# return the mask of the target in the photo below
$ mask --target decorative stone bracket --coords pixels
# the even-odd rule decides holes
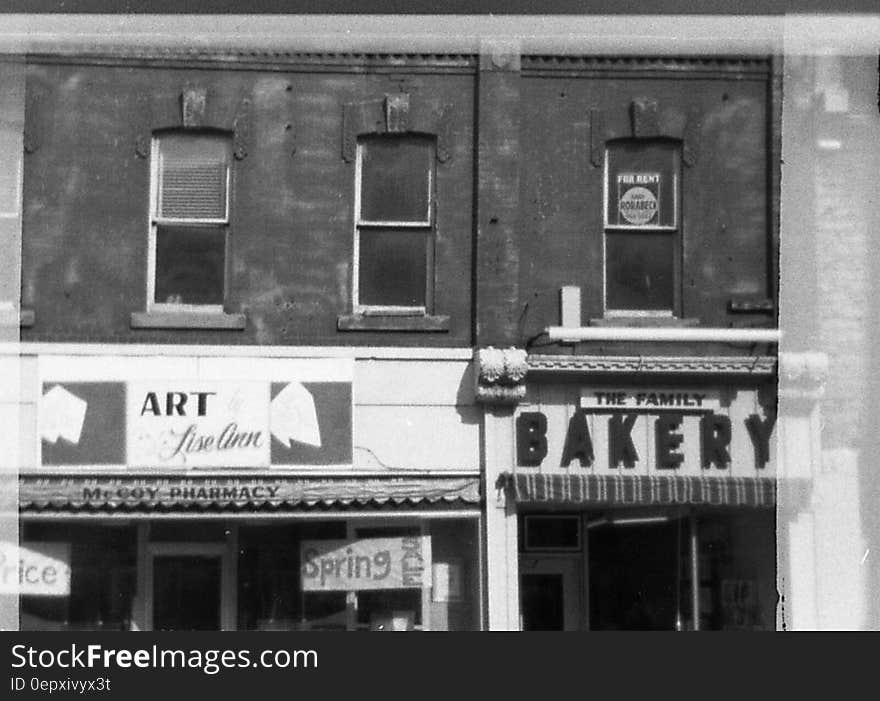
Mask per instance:
[[[453,105],[445,105],[438,111],[433,110],[421,100],[414,99],[407,93],[390,93],[381,98],[363,102],[346,103],[343,108],[343,124],[342,157],[347,162],[352,162],[356,159],[357,139],[361,135],[416,133],[435,135],[437,140],[436,151],[437,161],[443,163],[451,158],[450,142],[451,138],[451,117],[454,109]]]
[[[498,349],[491,347],[476,350],[474,355],[475,365],[475,395],[478,402],[489,404],[516,404],[525,398],[526,387],[524,382],[528,369],[527,354],[525,350],[516,348]]]
[[[786,407],[793,410],[804,409],[810,409],[823,398],[825,390],[829,366],[828,356],[824,353],[816,352],[784,352],[779,354],[779,397]]]
[[[660,113],[657,100],[650,98],[640,97],[632,100],[629,106],[629,124],[618,121],[611,123],[606,117],[604,111],[596,108],[590,110],[589,120],[590,124],[591,162],[595,167],[600,167],[604,164],[605,144],[609,140],[625,138],[670,138],[682,141],[682,160],[686,166],[693,166],[698,158],[701,123],[701,114],[698,108],[691,106],[683,116],[679,113]]]
[[[154,131],[165,129],[213,129],[230,132],[233,136],[233,154],[237,161],[247,157],[251,127],[251,100],[247,97],[241,97],[236,104],[229,106],[225,101],[221,104],[216,98],[212,100],[207,88],[187,83],[181,90],[176,101],[166,100],[158,101],[144,95],[140,98],[139,111],[142,121],[136,137],[135,150],[138,156],[145,159],[149,157],[151,137]]]

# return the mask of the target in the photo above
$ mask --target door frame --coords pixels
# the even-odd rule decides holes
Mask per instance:
[[[225,541],[202,542],[186,541],[174,541],[150,542],[149,537],[149,524],[140,524],[138,543],[138,590],[140,594],[140,630],[153,631],[154,585],[154,562],[156,557],[172,555],[203,557],[219,557],[220,561],[220,631],[234,631],[237,627],[237,616],[238,562],[237,553],[238,531],[237,526],[231,525],[227,528]]]
[[[527,574],[561,574],[563,585],[563,631],[580,631],[586,629],[586,619],[587,611],[585,605],[584,588],[583,556],[580,552],[567,555],[557,553],[551,554],[537,552],[533,553],[520,553],[518,570],[520,579]],[[523,588],[520,580],[519,585],[520,594],[519,611],[520,615],[519,630],[523,630],[523,607],[522,596]]]

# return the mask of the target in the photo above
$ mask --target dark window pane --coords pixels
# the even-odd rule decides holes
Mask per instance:
[[[672,310],[674,303],[674,262],[676,234],[657,233],[609,232],[606,236],[606,308],[614,310]]]
[[[224,292],[225,248],[225,228],[167,227],[159,226],[156,235],[156,260],[155,303],[197,304],[222,304]]]
[[[579,532],[580,522],[579,517],[526,517],[526,527],[527,531],[526,546],[533,549],[548,548],[578,549],[579,545]]]
[[[369,305],[420,307],[425,306],[426,289],[427,249],[428,234],[424,231],[382,229],[384,230],[360,230],[359,293],[360,304]]]
[[[362,141],[361,192],[361,221],[395,221],[428,222],[429,176],[431,165],[431,142],[425,139],[399,138],[381,138]]]
[[[671,141],[652,141],[628,139],[609,142],[607,153],[608,162],[607,203],[606,223],[613,226],[677,226],[676,216],[676,180],[680,169],[679,144]]]
[[[227,173],[229,165],[229,140],[221,137],[168,135],[161,137],[159,144],[160,217],[175,219],[226,219]]]

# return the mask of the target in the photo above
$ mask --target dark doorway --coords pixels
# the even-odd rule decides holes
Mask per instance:
[[[564,591],[563,574],[549,573],[547,574],[524,574],[521,578],[522,620],[522,630],[527,631],[564,631]]]
[[[687,528],[680,527],[680,522],[674,521],[647,525],[609,523],[589,530],[590,614],[590,629],[595,630],[675,630],[686,614],[685,607],[690,589],[689,583],[683,581],[682,568],[687,566]]]
[[[221,560],[219,556],[163,555],[154,557],[153,564],[153,630],[220,630]]]

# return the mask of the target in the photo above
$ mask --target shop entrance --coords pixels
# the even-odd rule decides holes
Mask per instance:
[[[215,556],[163,555],[153,557],[153,630],[220,630],[221,583],[221,558]]]
[[[519,519],[520,537],[519,573],[521,630],[685,630],[693,628],[695,562],[692,553],[696,534],[695,521],[691,513],[668,509],[611,509],[600,512],[523,514]]]
[[[590,575],[589,598],[590,630],[680,630],[689,616],[691,584],[686,579],[689,567],[688,528],[683,519],[668,520],[664,517],[600,519],[587,522],[588,543],[587,554]]]
[[[561,557],[534,558],[522,557],[520,563],[521,629],[525,631],[579,631],[582,617],[581,592],[581,558]]]
[[[147,546],[145,574],[146,623],[149,630],[173,631],[205,631],[228,630],[233,628],[234,593],[231,580],[233,566],[226,543],[154,542]]]

